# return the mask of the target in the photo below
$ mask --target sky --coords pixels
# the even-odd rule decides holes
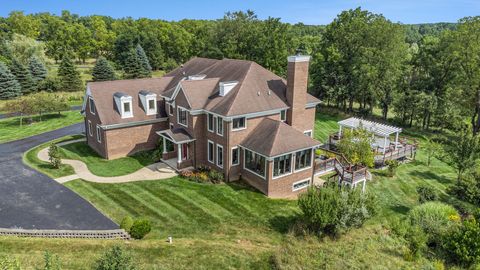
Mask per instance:
[[[12,10],[19,10],[27,13],[48,12],[59,15],[63,9],[81,15],[107,15],[115,18],[128,17],[138,18],[142,17],[167,20],[196,19],[217,19],[222,18],[225,12],[251,9],[262,19],[270,17],[279,17],[283,22],[294,23],[301,22],[305,24],[324,25],[330,23],[341,11],[355,8],[359,6],[372,12],[382,14],[393,22],[412,23],[455,22],[464,17],[480,15],[480,0],[367,0],[363,1],[357,0],[293,0],[205,0],[201,1],[187,0],[149,1],[143,0],[23,0],[0,0],[0,16],[7,16]]]

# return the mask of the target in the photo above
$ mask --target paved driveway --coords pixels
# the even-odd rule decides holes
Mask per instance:
[[[23,152],[35,146],[60,137],[79,133],[83,131],[83,122],[57,130],[31,137],[7,143],[0,144],[0,228],[49,229],[71,229],[86,230],[117,229],[118,227],[115,223],[106,217],[89,203],[72,191],[47,176],[36,171],[23,164],[22,159]]]

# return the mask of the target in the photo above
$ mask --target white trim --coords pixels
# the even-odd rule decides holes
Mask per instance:
[[[274,173],[275,161],[273,158],[272,165],[272,179],[276,179],[284,177],[292,174],[294,170],[294,162],[295,164],[294,155],[291,153],[283,155],[282,156],[291,155],[290,156],[290,172],[288,173],[283,174],[276,176],[274,176]],[[277,156],[277,157],[281,157],[281,156]]]
[[[240,153],[241,149],[237,146],[233,146],[235,147],[232,147],[230,152],[231,162],[231,166],[238,166],[240,163]],[[233,163],[233,150],[237,149],[235,150],[237,150],[237,155],[238,155],[237,159],[237,163]]]
[[[267,165],[268,159],[264,156],[248,149],[246,148],[244,148],[243,151],[244,151],[243,156],[243,169],[265,180],[266,180],[267,172]],[[245,163],[246,155],[245,150],[247,150],[254,153],[259,155],[265,158],[265,169],[264,167],[265,176],[262,176],[251,170],[245,167],[246,161]]]
[[[303,132],[305,136],[306,135],[309,136],[306,134],[305,133],[310,132],[310,136],[309,137],[313,138],[313,130],[306,130]]]
[[[212,160],[210,160],[210,144],[214,145],[213,146],[213,149],[211,150],[215,151],[215,143],[213,141],[209,140],[207,140],[207,158],[208,162],[212,163],[213,165],[215,162],[215,155],[212,156]]]
[[[99,125],[97,123],[96,128],[96,137],[98,142],[101,143],[101,132],[100,134],[101,129]]]
[[[265,111],[256,112],[252,113],[235,115],[231,116],[226,116],[220,115],[211,111],[210,111],[203,109],[193,110],[189,111],[191,115],[196,115],[201,114],[210,113],[216,116],[220,116],[220,117],[224,118],[224,121],[229,122],[234,118],[244,117],[249,118],[253,118],[257,117],[264,116],[272,115],[280,113],[281,110],[289,109],[289,107],[285,107],[283,108]]]
[[[210,113],[208,113],[207,116],[207,130],[210,132],[214,133],[215,131],[215,119],[216,119],[214,115]],[[210,126],[210,117],[212,117],[212,126]]]
[[[180,82],[179,81],[175,88],[174,92],[172,93],[171,97],[161,96],[168,100],[172,100],[176,98],[177,93],[178,94],[180,87],[181,89],[181,83],[180,85],[181,81],[182,81],[186,79],[186,77],[182,78]]]
[[[232,118],[231,125],[231,130],[234,131],[238,131],[247,129],[247,118],[245,117],[234,117],[236,118]],[[244,127],[236,128],[233,127],[234,120],[237,119],[241,119],[243,118],[244,120]]]
[[[121,110],[121,118],[129,118],[133,117],[133,106],[132,97],[128,96],[130,97],[122,97],[120,101],[121,107],[120,112]],[[130,112],[125,112],[125,104],[129,104],[129,106]]]
[[[156,95],[154,96],[147,96],[146,99],[146,115],[156,115],[157,113],[157,104]],[[153,108],[150,108],[150,106],[149,102],[152,101],[152,99],[154,103]]]
[[[224,127],[223,118],[221,117],[217,117],[216,120],[216,134],[223,137],[224,133]],[[220,127],[219,123],[221,123],[221,133],[219,133],[219,125]]]
[[[223,168],[224,162],[224,154],[223,150],[224,150],[223,146],[219,144],[217,144],[215,149],[216,151],[216,164],[219,168]],[[221,148],[222,158],[221,160],[222,162],[221,166],[219,163],[219,158],[218,151],[220,147]]]
[[[308,178],[292,183],[292,191],[296,191],[306,188],[310,187],[312,182],[311,178]],[[301,183],[309,181],[308,185],[303,186],[299,188],[294,188],[295,185]]]
[[[168,115],[173,116],[174,114],[175,109],[174,102],[169,102],[165,101],[165,103],[167,107],[166,112],[167,110]],[[172,109],[172,111],[169,110]]]
[[[92,97],[90,95],[88,98],[89,106],[89,110],[91,114],[95,115],[96,113],[95,103]],[[92,110],[93,107],[93,111]],[[92,105],[93,103],[93,106]]]
[[[293,56],[288,56],[287,60],[289,61],[287,62],[306,62],[310,61],[310,56],[306,55],[295,55]]]
[[[183,107],[179,106],[177,106],[177,123],[180,125],[185,126],[183,127],[188,127],[188,110]],[[179,110],[186,111],[187,115],[186,116],[186,124],[180,123],[179,118],[180,120],[180,115]]]
[[[155,123],[164,122],[168,120],[168,118],[166,117],[164,118],[159,118],[147,120],[130,122],[124,123],[115,124],[107,125],[101,125],[101,128],[107,130],[120,128],[137,126]]]
[[[93,137],[92,125],[90,120],[89,119],[87,125],[89,136]]]

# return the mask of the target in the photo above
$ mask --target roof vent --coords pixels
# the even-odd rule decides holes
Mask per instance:
[[[219,94],[220,96],[224,96],[228,94],[238,83],[238,81],[229,81],[227,82],[220,82],[219,85],[220,91],[219,89]]]
[[[191,75],[187,77],[187,80],[201,80],[205,78],[206,76],[206,74],[198,74],[194,75]]]

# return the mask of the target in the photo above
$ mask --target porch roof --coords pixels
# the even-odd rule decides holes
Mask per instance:
[[[399,133],[402,132],[402,128],[397,127],[383,124],[354,117],[352,117],[338,122],[338,124],[342,127],[346,127],[356,129],[361,127],[374,134],[380,136],[385,137],[395,133]]]
[[[156,132],[159,135],[171,141],[176,144],[183,143],[187,143],[195,140],[185,129],[181,128],[176,128],[174,129],[169,129]]]

